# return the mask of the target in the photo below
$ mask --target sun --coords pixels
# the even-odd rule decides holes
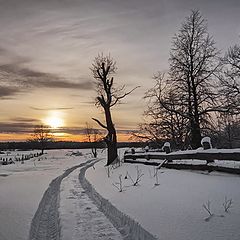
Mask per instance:
[[[52,114],[44,120],[45,124],[49,126],[54,129],[56,129],[61,127],[65,124],[64,123],[63,119],[59,116],[57,115],[59,114]]]

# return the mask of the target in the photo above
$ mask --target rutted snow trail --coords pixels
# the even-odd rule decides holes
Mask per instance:
[[[98,208],[88,196],[82,187],[79,181],[79,169],[76,169],[63,180],[61,185],[60,200],[60,211],[61,233],[61,240],[94,240],[96,239],[101,240],[118,240],[123,239],[121,235],[112,224],[106,217]]]
[[[100,195],[86,178],[85,175],[87,169],[95,164],[97,162],[93,162],[86,166],[83,166],[80,171],[79,178],[80,183],[88,196],[97,206],[111,222],[121,234],[124,240],[157,240],[157,237],[153,235],[145,229],[137,222],[133,219],[116,208],[111,202]]]
[[[29,240],[96,240],[133,240],[137,239],[146,240],[156,240],[156,238],[144,229],[136,222],[128,216],[124,214],[117,209],[107,200],[100,196],[86,179],[85,176],[85,171],[101,159],[97,160],[91,160],[70,168],[65,171],[64,173],[53,180],[44,194],[32,221],[29,236]]]
[[[50,184],[48,188],[45,192],[37,210],[32,220],[31,225],[29,236],[29,240],[60,240],[60,233],[59,214],[58,210],[59,204],[59,199],[60,187],[62,180],[66,177],[73,171],[78,168],[82,167],[94,160],[90,160],[86,162],[73,167],[68,169],[61,175],[54,179]]]

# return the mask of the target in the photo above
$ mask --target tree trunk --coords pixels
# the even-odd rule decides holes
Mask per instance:
[[[191,130],[190,143],[193,149],[197,149],[197,148],[201,147],[201,135],[200,128],[199,124],[198,124],[194,122],[195,123],[191,123]]]
[[[200,128],[199,111],[199,107],[197,90],[194,78],[192,75],[191,80],[192,84],[193,100],[194,118],[192,129],[192,141],[193,149],[198,149],[196,148],[201,147],[201,132]]]
[[[92,153],[94,158],[97,158],[97,148],[95,147],[92,148]]]
[[[105,139],[107,145],[108,151],[107,166],[108,166],[114,162],[118,156],[117,149],[117,140],[116,131],[113,123],[112,120],[110,109],[110,107],[106,107],[105,110],[105,114],[107,126],[108,134]]]
[[[107,166],[108,166],[113,163],[116,158],[118,157],[117,150],[117,142],[108,142],[107,145],[108,149],[108,153]]]

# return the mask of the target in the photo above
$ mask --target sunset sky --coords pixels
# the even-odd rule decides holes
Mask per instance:
[[[99,53],[110,54],[117,61],[118,71],[114,81],[120,84],[126,84],[128,89],[141,85],[138,89],[113,110],[113,117],[117,128],[122,136],[133,129],[137,129],[137,125],[141,122],[145,104],[142,98],[146,90],[152,86],[152,75],[159,70],[167,70],[172,38],[178,30],[185,18],[191,13],[191,9],[199,9],[202,14],[208,21],[209,33],[214,37],[217,47],[224,53],[229,46],[240,42],[240,0],[234,0],[197,0],[61,0],[0,0],[0,76],[1,80],[0,91],[1,104],[0,127],[0,141],[18,140],[26,140],[36,124],[45,123],[59,128],[60,136],[66,140],[80,140],[86,121],[96,127],[91,117],[103,119],[103,112],[94,106],[95,91],[90,69],[94,57]],[[123,136],[120,140],[126,140]]]

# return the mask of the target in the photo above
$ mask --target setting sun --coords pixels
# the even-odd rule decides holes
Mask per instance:
[[[51,117],[51,118],[46,119],[46,124],[50,126],[52,128],[58,128],[63,126],[63,120],[59,118],[55,117]]]
[[[46,119],[45,117],[44,123],[54,129],[59,128],[64,126],[64,122],[59,112],[51,112],[50,117],[49,115]]]

